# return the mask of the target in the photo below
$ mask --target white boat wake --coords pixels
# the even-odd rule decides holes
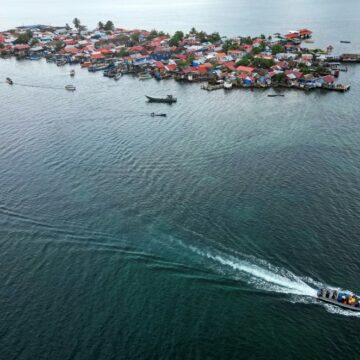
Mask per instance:
[[[291,295],[289,300],[294,303],[301,303],[319,305],[323,306],[329,313],[341,315],[345,316],[360,317],[360,313],[354,312],[350,310],[345,310],[333,305],[324,303],[317,300],[317,289],[324,287],[330,287],[307,277],[300,277],[285,269],[274,266],[265,261],[241,254],[236,252],[233,256],[216,250],[208,251],[203,251],[193,246],[187,246],[181,242],[183,246],[189,248],[203,259],[202,263],[206,266],[209,267],[217,272],[248,284],[259,290],[286,294]]]

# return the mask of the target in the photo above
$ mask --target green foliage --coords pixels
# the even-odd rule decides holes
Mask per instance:
[[[253,65],[259,68],[268,69],[272,66],[274,65],[274,61],[275,60],[271,59],[255,58],[252,62]]]
[[[250,45],[252,44],[252,40],[250,36],[246,37],[245,37],[241,39],[241,43],[244,44]]]
[[[230,50],[237,50],[239,49],[239,45],[231,39],[227,39],[223,44],[223,51],[227,53]]]
[[[260,37],[262,39],[266,39],[265,35],[263,34],[261,34]]]
[[[137,44],[138,42],[139,44],[139,38],[140,34],[139,32],[135,32],[131,34],[130,37],[133,43]]]
[[[275,55],[279,53],[284,53],[285,50],[284,47],[278,44],[276,44],[272,46],[271,49],[273,55]]]
[[[78,18],[74,18],[73,23],[76,29],[79,30],[81,25],[81,23],[79,19]]]
[[[169,45],[172,46],[178,46],[180,42],[184,39],[184,33],[181,31],[177,31],[172,37],[169,42]]]
[[[221,37],[219,33],[217,32],[215,32],[207,36],[207,40],[212,43],[215,44],[213,43],[218,43],[221,39]]]
[[[286,76],[285,73],[281,72],[283,73],[279,73],[275,75],[274,76],[272,79],[272,81],[275,81],[280,83],[284,81]]]
[[[116,55],[118,57],[125,57],[129,55],[129,54],[126,48],[122,48]]]
[[[39,40],[34,38],[32,38],[30,42],[30,46],[32,47],[39,43]]]
[[[0,49],[4,49],[5,47],[6,46],[2,43],[0,43]]]
[[[206,32],[202,31],[201,31],[197,33],[197,36],[200,42],[202,43],[207,42],[208,36]]]
[[[245,55],[244,57],[235,64],[238,66],[246,66],[250,65],[250,64],[252,60],[252,56],[248,55]]]
[[[324,66],[318,66],[317,68],[316,66],[315,72],[320,75],[324,76],[329,74],[330,72],[329,68],[328,68]]]
[[[158,34],[158,36],[165,36],[166,34],[165,35],[164,31],[160,31]]]
[[[190,34],[196,35],[197,33],[197,31],[195,27],[192,27],[189,33]]]
[[[54,42],[54,47],[57,52],[64,48],[65,46],[64,42],[59,40]]]
[[[105,25],[104,28],[105,31],[112,31],[114,29],[114,25],[112,21],[108,20]]]
[[[158,37],[158,31],[156,29],[152,29],[154,30],[151,30],[149,37],[148,35],[148,40],[152,40],[157,37]]]
[[[306,65],[302,63],[301,63],[297,66],[299,66],[299,70],[305,75],[310,73],[312,72],[311,68]]]
[[[26,31],[28,32],[19,35],[15,41],[16,44],[28,44],[30,40],[31,40],[33,35],[31,31]]]
[[[105,29],[104,28],[104,23],[100,21],[99,21],[98,25],[98,29],[101,30]]]
[[[259,48],[261,47],[254,47],[252,50],[252,54],[255,55],[259,54],[263,51]]]

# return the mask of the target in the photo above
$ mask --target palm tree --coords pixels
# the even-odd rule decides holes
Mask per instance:
[[[79,19],[78,18],[74,18],[73,23],[76,29],[79,30],[79,29],[81,25],[81,23]]]

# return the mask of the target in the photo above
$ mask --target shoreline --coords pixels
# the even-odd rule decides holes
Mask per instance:
[[[326,50],[304,48],[303,43],[312,43],[312,30],[302,29],[283,35],[277,33],[269,36],[224,38],[217,33],[209,34],[198,32],[193,28],[188,34],[178,31],[172,36],[156,31],[115,29],[112,23],[100,24],[98,29],[88,31],[74,20],[76,31],[67,25],[66,29],[43,27],[19,27],[16,31],[0,32],[0,53],[3,58],[13,57],[31,61],[37,61],[45,58],[47,62],[61,66],[77,64],[91,72],[101,72],[105,76],[119,81],[123,75],[133,74],[143,81],[150,79],[162,80],[173,79],[180,82],[199,83],[208,82],[202,88],[209,91],[221,89],[294,89],[308,91],[317,89],[342,92],[350,91],[350,85],[336,82],[342,71],[347,71],[346,63],[360,63],[360,54],[343,54],[339,56],[332,55],[333,47],[329,45]],[[9,84],[14,81],[8,79]]]

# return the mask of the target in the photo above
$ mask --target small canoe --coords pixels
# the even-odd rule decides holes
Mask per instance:
[[[283,97],[286,95],[282,94],[270,94],[266,96],[270,97]]]
[[[150,117],[167,117],[167,114],[163,113],[159,114],[153,113],[149,114],[152,116]]]
[[[10,84],[8,85],[13,85],[13,82],[11,78],[7,77],[6,79],[6,83]]]
[[[70,75],[72,77],[76,76],[75,75],[75,70],[71,70]]]
[[[76,89],[77,88],[73,85],[66,85],[65,88],[66,90],[71,91],[75,91]]]
[[[352,42],[350,41],[349,41],[341,40],[340,43],[343,43],[348,44]]]

